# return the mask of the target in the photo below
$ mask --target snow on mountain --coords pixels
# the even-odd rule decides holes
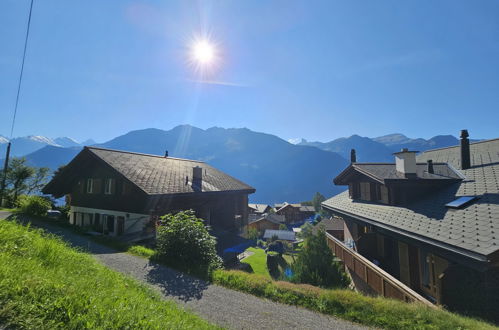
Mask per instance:
[[[0,135],[0,144],[6,144],[10,141],[8,139],[3,136]]]
[[[69,137],[59,137],[55,139],[54,138],[54,142],[63,147],[69,147],[80,146],[81,144],[75,140]]]

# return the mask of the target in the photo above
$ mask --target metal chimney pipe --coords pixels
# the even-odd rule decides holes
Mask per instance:
[[[356,155],[356,151],[355,149],[351,149],[351,163],[353,163],[357,162]]]
[[[427,172],[431,174],[435,174],[434,173],[433,161],[431,160],[427,160]]]
[[[461,132],[460,138],[461,138],[460,144],[461,162],[461,168],[462,170],[469,169],[471,166],[470,145],[469,138],[468,140],[469,135],[468,131],[464,128]]]

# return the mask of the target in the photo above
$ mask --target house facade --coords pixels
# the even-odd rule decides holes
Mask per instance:
[[[115,236],[145,232],[154,230],[156,220],[164,214],[191,209],[209,225],[229,230],[235,230],[247,224],[247,214],[248,194],[254,193],[255,189],[203,162],[92,147],[85,147],[73,160],[44,187],[43,192],[58,197],[65,196],[70,205],[70,223],[77,226],[89,226],[100,232]]]
[[[315,215],[315,209],[311,206],[306,206],[299,204],[282,203],[284,204],[275,204],[275,212],[276,214],[284,216],[286,224],[290,224],[299,223]]]
[[[268,229],[275,230],[279,230],[280,226],[285,223],[285,219],[284,216],[279,215],[275,214],[265,214],[265,215],[253,221],[249,220],[248,228],[252,228],[257,230],[259,232],[263,232]]]
[[[499,319],[496,306],[499,302],[499,139],[469,143],[467,130],[462,130],[460,146],[427,151],[417,156],[415,152],[404,150],[395,154],[395,163],[357,163],[353,158],[351,165],[334,179],[335,184],[348,186],[348,190],[324,202],[322,206],[345,221],[344,234],[344,243],[414,290],[433,302],[447,306],[451,310],[462,311],[495,320]]]

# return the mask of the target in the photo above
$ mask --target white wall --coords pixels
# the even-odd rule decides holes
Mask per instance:
[[[75,212],[81,213],[85,213],[84,221],[85,225],[90,225],[90,219],[88,214],[93,214],[97,213],[101,215],[101,221],[103,221],[103,215],[109,215],[114,216],[114,231],[109,233],[109,234],[116,237],[117,231],[117,217],[124,217],[125,221],[125,225],[124,234],[128,234],[142,231],[145,225],[149,220],[149,215],[143,214],[129,213],[111,210],[100,209],[81,207],[75,206],[71,206],[70,211],[70,223],[73,224],[72,221]],[[77,221],[77,225],[81,222]]]

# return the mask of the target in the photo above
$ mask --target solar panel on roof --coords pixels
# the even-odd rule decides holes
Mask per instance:
[[[475,196],[462,196],[451,202],[446,204],[445,206],[451,208],[461,208],[469,204],[478,198]]]

